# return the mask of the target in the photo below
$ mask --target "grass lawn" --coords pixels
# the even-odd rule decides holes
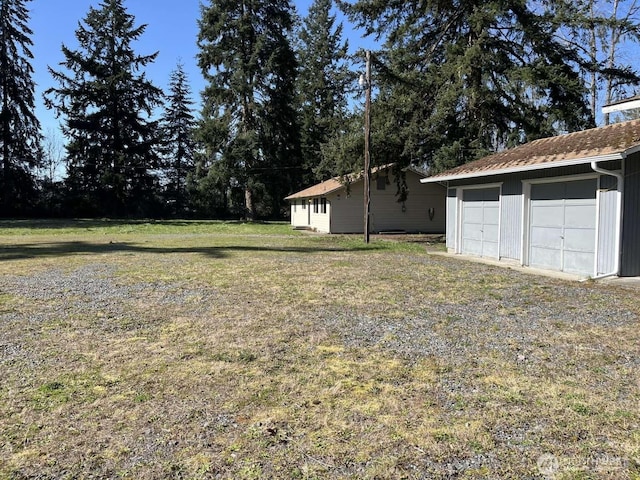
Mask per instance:
[[[600,284],[564,282],[427,254],[424,243],[401,237],[362,243],[361,237],[312,235],[292,231],[288,224],[250,224],[217,222],[127,222],[95,221],[0,221],[0,479],[122,478],[335,479],[640,479],[640,290]]]

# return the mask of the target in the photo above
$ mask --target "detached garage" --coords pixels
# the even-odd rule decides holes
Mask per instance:
[[[640,274],[640,126],[638,120],[535,141],[423,179],[422,183],[437,183],[447,187],[447,248],[453,253],[490,258],[540,269],[571,273],[581,277],[636,276]]]

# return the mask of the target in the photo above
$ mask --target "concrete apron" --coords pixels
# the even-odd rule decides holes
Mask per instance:
[[[517,261],[499,260],[452,253],[440,251],[428,250],[428,254],[433,255],[454,258],[467,261],[509,269],[528,274],[569,281],[588,281],[590,278],[581,275],[535,268],[520,265]],[[600,283],[640,287],[640,277],[609,277],[597,281]]]

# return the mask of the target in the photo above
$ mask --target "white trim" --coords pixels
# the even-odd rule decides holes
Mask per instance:
[[[458,189],[465,190],[481,189],[490,188],[501,188],[504,182],[495,182],[493,183],[482,184],[466,185],[462,185],[457,187]]]
[[[621,160],[634,149],[629,149],[628,151],[612,154],[603,155],[555,162],[549,162],[541,163],[525,166],[512,167],[501,169],[479,171],[443,176],[422,178],[420,181],[422,183],[434,183],[447,181],[467,179],[506,174],[516,173],[554,168],[589,164],[592,162],[600,162],[617,160]]]
[[[601,191],[602,175],[598,175],[596,182],[596,222],[595,227],[594,260],[593,273],[592,277],[598,276],[598,264],[600,256],[600,235],[601,213]]]
[[[530,228],[530,211],[531,189],[531,183],[528,181],[522,181],[522,194],[523,198],[522,205],[521,244],[521,265],[526,267],[529,263]]]
[[[591,172],[591,173],[580,174],[576,175],[569,175],[543,178],[528,179],[522,180],[523,183],[536,184],[558,183],[565,182],[577,181],[594,179],[599,177],[599,175],[595,173]]]
[[[602,113],[604,114],[640,108],[640,99],[633,99],[635,100],[625,101],[619,102],[615,104],[607,105],[603,106]]]
[[[456,188],[456,236],[454,248],[455,249],[455,253],[459,254],[461,253],[462,235],[462,222],[463,200],[463,188]]]

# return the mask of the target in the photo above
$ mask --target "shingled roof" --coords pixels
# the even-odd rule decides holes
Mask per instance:
[[[640,148],[640,119],[577,132],[537,140],[480,159],[440,173],[421,180],[422,183],[427,183],[502,174],[587,163],[596,160],[600,161],[621,158],[635,148]]]
[[[301,198],[309,198],[319,196],[323,196],[345,187],[340,182],[338,178],[332,178],[303,190],[295,193],[286,197],[285,200],[291,200]]]
[[[325,196],[331,193],[346,187],[346,182],[354,183],[363,179],[362,172],[348,175],[346,179],[341,181],[341,177],[335,177],[285,197],[285,200],[292,200],[302,198],[309,198],[321,196]],[[390,169],[394,164],[388,164],[377,167],[371,168],[371,174],[375,174]],[[412,167],[406,167],[405,170],[412,171],[417,174],[424,177],[425,176],[424,172]]]

